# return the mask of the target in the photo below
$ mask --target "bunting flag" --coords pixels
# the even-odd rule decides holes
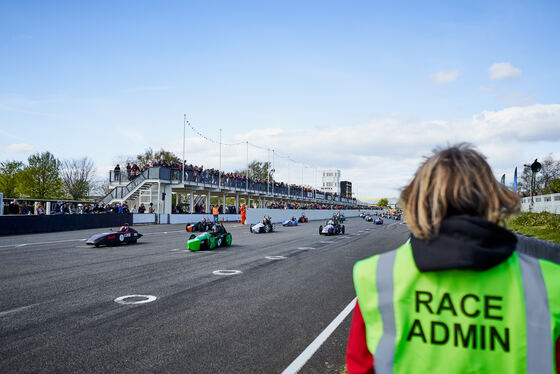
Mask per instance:
[[[200,137],[211,143],[220,144],[220,142],[214,139],[208,137],[204,135],[198,130],[188,121],[185,123]],[[247,143],[244,141],[240,142],[234,143],[229,143],[221,142],[221,145],[232,146],[238,145]]]
[[[186,125],[196,134],[201,138],[211,143],[224,145],[225,146],[238,146],[236,145],[246,144],[259,149],[267,151],[271,150],[271,148],[265,147],[260,146],[248,141],[243,141],[232,143],[220,142],[216,140],[205,135],[191,124],[190,121],[186,121]],[[302,162],[293,159],[288,155],[284,156],[277,151],[275,152],[276,157],[277,157],[286,159],[294,163],[303,165],[305,167],[310,168],[314,168],[314,167]]]
[[[505,174],[503,174],[501,178],[501,184],[504,185],[505,185]]]
[[[514,191],[517,192],[517,167],[515,167],[514,175],[514,179],[513,183]]]

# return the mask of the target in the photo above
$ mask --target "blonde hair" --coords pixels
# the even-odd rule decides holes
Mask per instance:
[[[433,155],[427,158],[418,169],[412,181],[401,193],[400,202],[410,228],[416,238],[430,240],[436,237],[439,233],[441,222],[445,217],[453,215],[468,215],[482,218],[494,223],[498,223],[511,215],[520,212],[520,202],[518,196],[512,191],[497,182],[490,167],[482,154],[478,152],[469,144],[463,143],[444,149],[435,149]]]

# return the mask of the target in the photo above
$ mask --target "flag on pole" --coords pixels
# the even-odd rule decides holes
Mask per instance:
[[[513,183],[514,191],[517,192],[517,167],[515,167],[514,175],[514,179]]]
[[[505,174],[503,174],[501,178],[501,182],[499,182],[503,185],[505,185]]]

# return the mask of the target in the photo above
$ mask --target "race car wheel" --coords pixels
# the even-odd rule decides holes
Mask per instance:
[[[131,240],[127,243],[130,244],[137,244],[137,239],[132,239],[134,240]]]
[[[342,234],[345,234],[345,227],[343,224],[342,229]]]
[[[320,224],[319,231],[320,236],[321,235],[323,230],[323,226],[321,225]]]
[[[230,246],[232,242],[232,237],[230,233],[229,232],[226,236],[225,240],[226,246]]]
[[[253,233],[252,225],[249,225],[250,232]]]
[[[97,249],[100,245],[101,244],[94,244],[94,245]]]

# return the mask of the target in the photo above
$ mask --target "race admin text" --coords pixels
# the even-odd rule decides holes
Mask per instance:
[[[439,300],[435,300],[431,292],[415,290],[415,313],[427,312],[435,317],[442,316],[446,322],[436,320],[428,321],[415,318],[407,335],[407,341],[421,341],[426,344],[437,345],[451,345],[460,348],[510,352],[510,331],[509,327],[499,328],[491,322],[503,320],[503,310],[502,306],[503,298],[499,296],[467,294],[460,297],[454,296],[453,300],[449,293],[444,293]],[[472,319],[482,316],[486,324],[453,323],[453,316],[462,316]]]

